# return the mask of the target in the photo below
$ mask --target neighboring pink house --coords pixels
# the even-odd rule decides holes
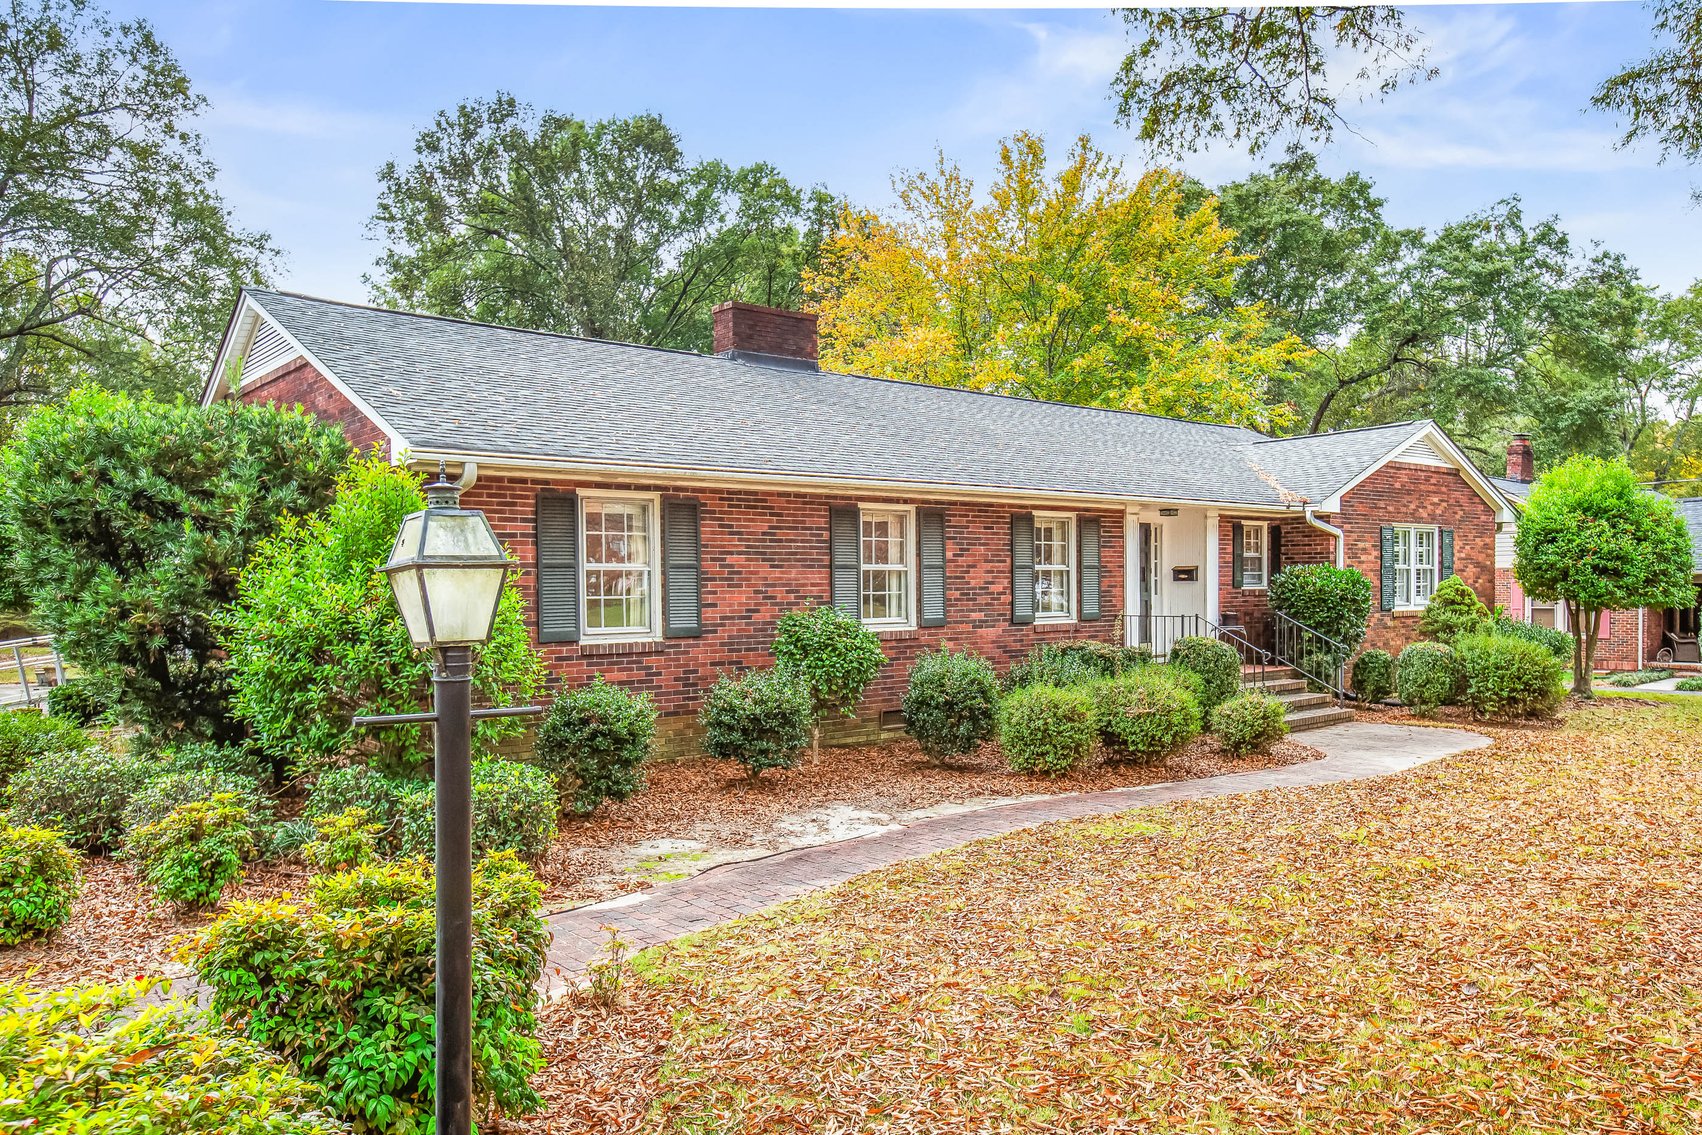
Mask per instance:
[[[1691,534],[1698,595],[1696,605],[1684,608],[1604,612],[1596,659],[1599,670],[1631,670],[1657,665],[1683,670],[1699,668],[1698,625],[1702,618],[1702,497],[1674,501]],[[1524,594],[1513,574],[1516,521],[1503,525],[1495,543],[1495,602],[1513,618],[1571,632],[1564,605],[1539,603]],[[1516,512],[1528,497],[1535,475],[1531,442],[1525,435],[1514,435],[1507,447],[1506,477],[1492,479]]]

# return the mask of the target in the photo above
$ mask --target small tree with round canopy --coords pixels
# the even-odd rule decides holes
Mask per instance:
[[[1691,548],[1687,531],[1670,500],[1640,487],[1632,470],[1623,460],[1611,461],[1577,456],[1544,475],[1533,487],[1515,538],[1515,575],[1526,594],[1542,602],[1564,602],[1576,640],[1573,657],[1573,692],[1588,698],[1600,632],[1603,611],[1680,605],[1693,601]]]

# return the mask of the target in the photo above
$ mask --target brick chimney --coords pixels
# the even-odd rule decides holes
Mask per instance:
[[[1514,434],[1509,442],[1506,451],[1506,479],[1522,483],[1531,483],[1534,479],[1534,454],[1530,436],[1523,434]]]
[[[815,314],[762,306],[740,302],[726,302],[713,307],[713,345],[716,356],[812,370],[817,369],[817,318]]]

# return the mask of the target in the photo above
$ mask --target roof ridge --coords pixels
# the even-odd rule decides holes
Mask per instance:
[[[1396,422],[1334,430],[1328,430],[1321,433],[1298,434],[1281,437],[1263,437],[1252,444],[1259,445],[1277,442],[1302,441],[1326,437],[1337,437],[1355,433],[1394,429],[1405,426],[1435,425],[1434,419],[1415,419]]]
[[[927,390],[1010,400],[1027,404],[1052,406],[1230,431],[1251,436],[1253,445],[1262,441],[1286,439],[1265,438],[1252,428],[1233,424],[1202,421],[1113,407],[1096,406],[1029,397],[1024,395],[931,384],[880,376],[833,370],[801,371],[797,368],[768,364],[746,358],[729,358],[683,349],[589,337],[450,316],[321,297],[275,288],[243,287],[242,292],[261,295],[272,294],[303,301],[386,315],[394,315],[478,328],[512,332],[574,342],[629,348],[758,368],[794,376],[813,374]]]

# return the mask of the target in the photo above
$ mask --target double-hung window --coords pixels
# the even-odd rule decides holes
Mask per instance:
[[[1034,576],[1035,598],[1034,617],[1036,621],[1068,621],[1074,618],[1075,564],[1074,524],[1073,517],[1037,514],[1034,518]]]
[[[656,497],[621,494],[584,494],[583,500],[582,547],[584,632],[587,638],[647,638],[657,634],[658,572],[656,558],[658,544]]]
[[[1395,608],[1419,608],[1425,605],[1436,589],[1438,573],[1438,531],[1435,527],[1399,526],[1393,528]]]
[[[1242,588],[1265,588],[1267,584],[1267,525],[1247,522],[1242,526],[1241,569],[1240,576]]]
[[[913,626],[913,513],[907,509],[862,508],[860,512],[860,621],[871,627],[904,628]]]

